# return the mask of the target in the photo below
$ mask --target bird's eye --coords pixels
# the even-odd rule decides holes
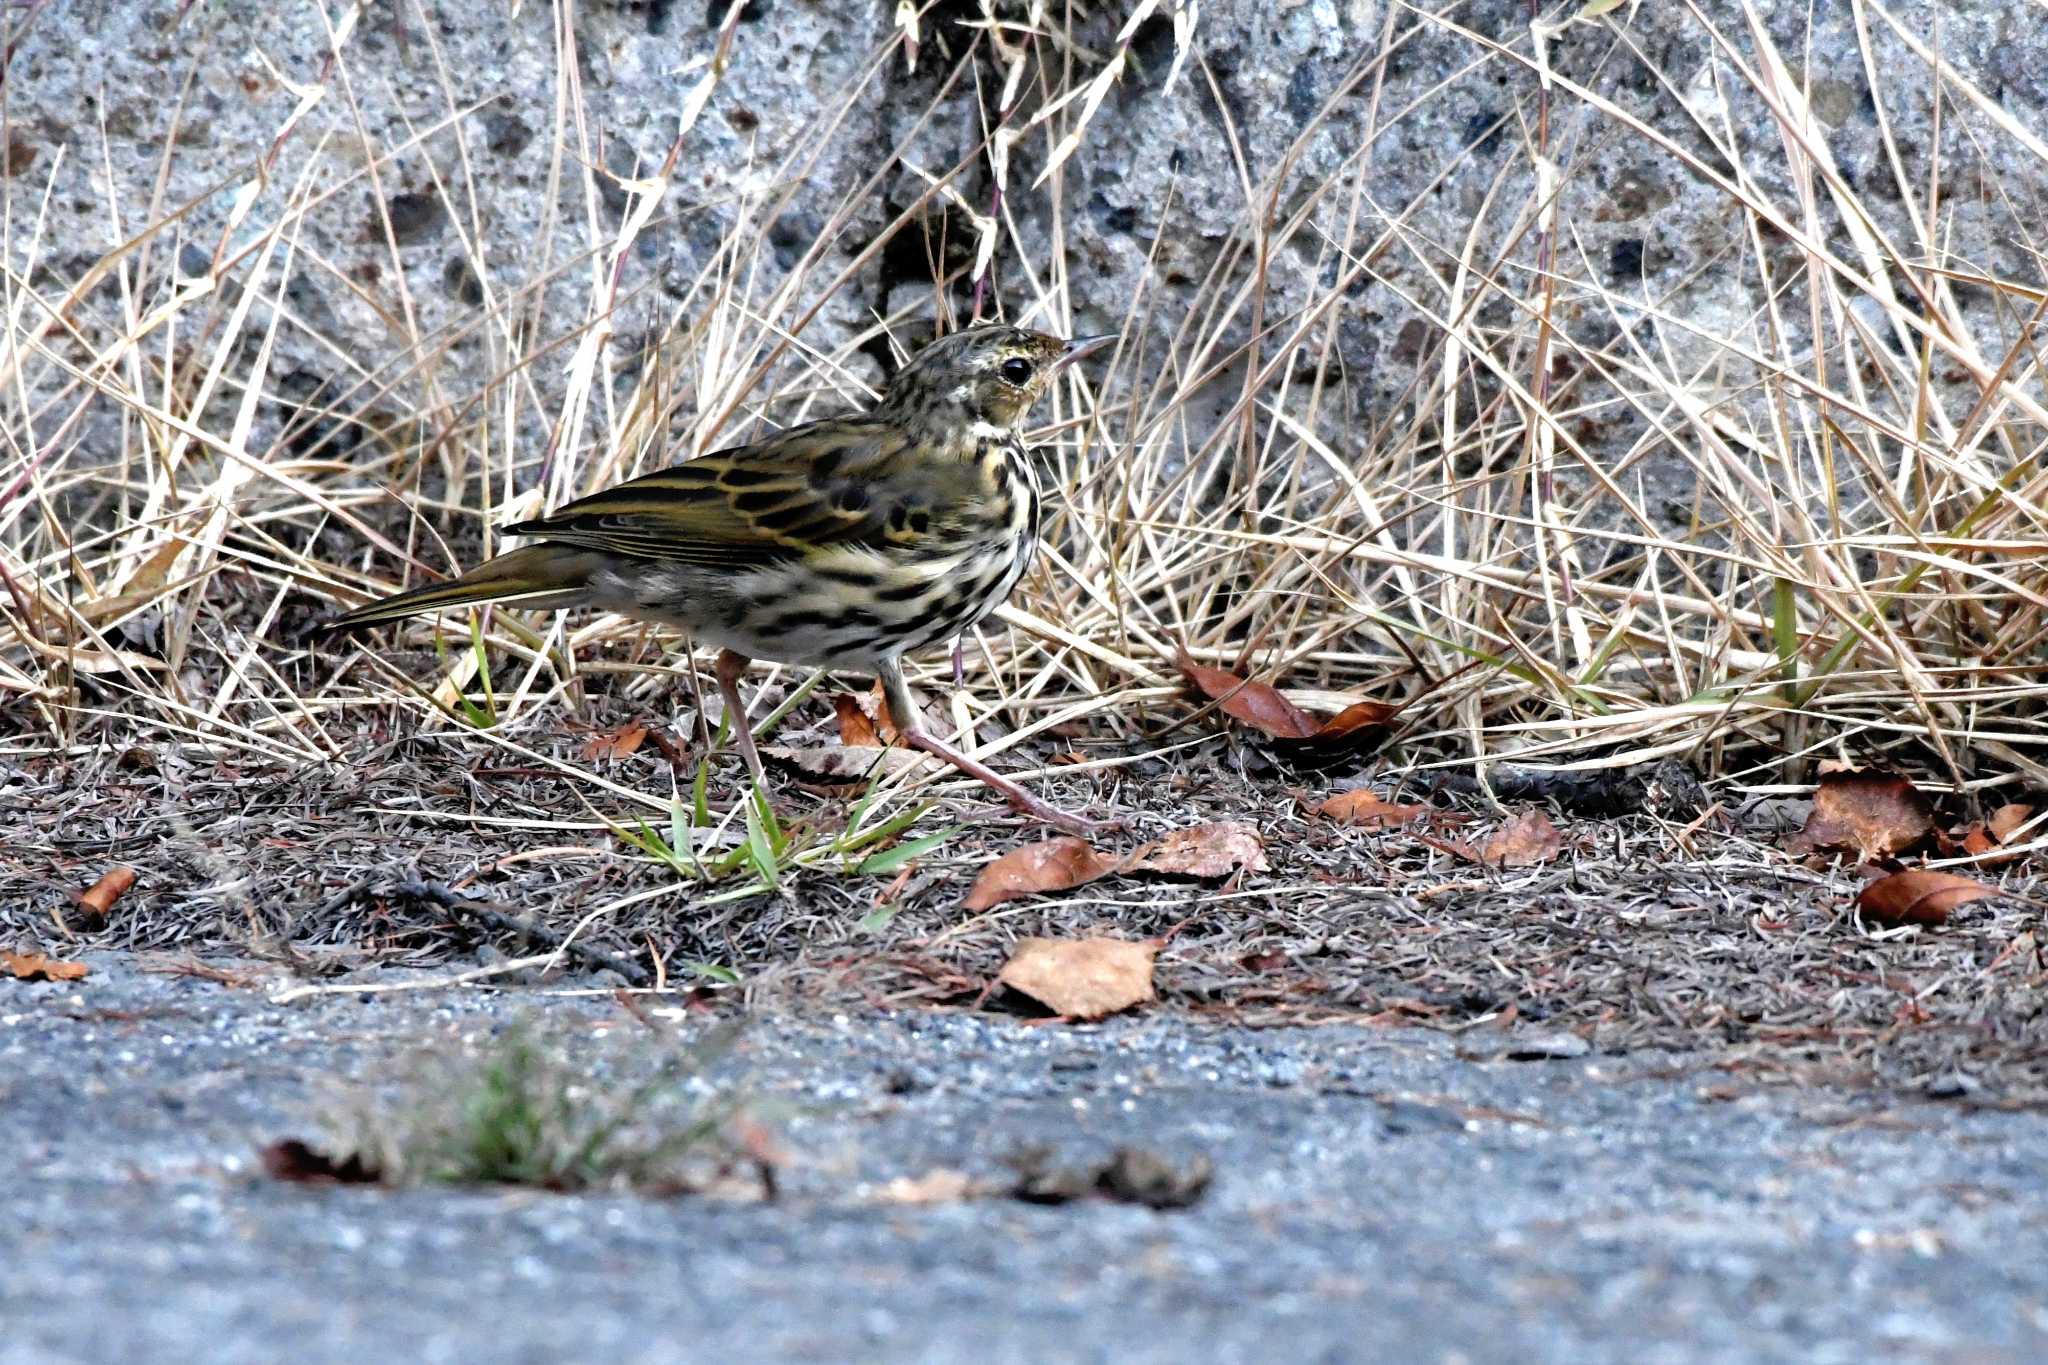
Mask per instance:
[[[1033,373],[1033,367],[1027,359],[1013,357],[1003,362],[998,371],[1005,382],[1021,387],[1029,383]]]

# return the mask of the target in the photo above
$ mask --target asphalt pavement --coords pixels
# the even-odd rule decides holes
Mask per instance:
[[[423,1050],[448,1049],[533,1017],[567,1053],[620,1047],[646,1026],[608,995],[474,990],[332,995],[276,1005],[269,990],[144,971],[135,959],[103,954],[80,983],[0,982],[0,1148],[11,1156],[0,1242],[0,1362],[757,1360],[1021,1361],[2027,1361],[2048,1358],[2048,1129],[2037,1115],[1799,1086],[1783,1070],[1678,1054],[1602,1056],[1540,1033],[1447,1035],[1350,1027],[1252,1031],[1163,1012],[1077,1027],[989,1013],[769,1014],[751,1020],[719,1072],[775,1116],[779,1197],[566,1195],[531,1190],[314,1187],[268,1179],[255,1154],[267,1142],[308,1133],[336,1078],[377,1081]],[[1160,1209],[1099,1196],[1041,1205],[1002,1195],[1015,1156],[1085,1170],[1122,1146],[1213,1179],[1189,1207]],[[949,1198],[958,1179],[984,1193]]]

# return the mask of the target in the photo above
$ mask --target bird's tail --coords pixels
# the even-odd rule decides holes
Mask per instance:
[[[563,545],[546,543],[519,548],[489,560],[453,580],[408,590],[358,607],[320,625],[323,632],[344,632],[447,608],[490,601],[543,609],[581,605],[588,600],[591,576],[600,559],[594,553]]]

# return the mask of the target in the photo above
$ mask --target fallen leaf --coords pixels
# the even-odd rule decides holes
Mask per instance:
[[[79,898],[78,907],[82,914],[94,920],[104,920],[116,900],[133,886],[137,875],[134,869],[126,866],[116,866],[109,869]]]
[[[923,758],[918,752],[899,747],[841,746],[809,747],[761,746],[760,752],[764,758],[785,764],[816,781],[841,784],[864,784],[873,778],[888,775],[918,764]]]
[[[1480,852],[1480,861],[1500,867],[1524,867],[1540,865],[1557,857],[1563,851],[1563,838],[1553,822],[1541,811],[1531,810],[1512,817],[1495,832]]]
[[[1989,821],[1978,821],[1945,833],[1937,831],[1936,837],[1943,854],[1965,853],[1976,859],[1981,867],[1995,867],[2012,863],[2025,855],[2018,851],[2000,854],[1999,850],[2014,839],[2034,816],[2034,807],[2021,803],[2009,803],[1993,813]]]
[[[262,1149],[260,1157],[264,1170],[274,1179],[296,1183],[328,1185],[378,1183],[381,1174],[370,1168],[358,1152],[339,1161],[298,1139],[282,1139]]]
[[[1300,738],[1275,737],[1276,750],[1305,758],[1332,756],[1376,744],[1383,737],[1381,733],[1401,711],[1401,706],[1361,700],[1318,724],[1314,733]]]
[[[1207,699],[1220,702],[1220,709],[1227,715],[1269,736],[1300,740],[1315,735],[1317,723],[1267,683],[1243,680],[1226,670],[1196,664],[1183,648],[1175,661],[1183,674]]]
[[[632,756],[648,737],[648,726],[635,720],[592,736],[582,747],[581,758],[586,762],[605,760],[617,761]]]
[[[1922,842],[1936,831],[1931,803],[1901,774],[1883,769],[1839,769],[1820,773],[1812,811],[1804,827],[1787,843],[1793,853],[1855,851],[1865,862],[1893,856]]]
[[[897,743],[900,736],[886,707],[877,693],[864,694],[838,693],[831,698],[840,728],[841,743],[850,746],[876,747]]]
[[[2010,803],[2000,807],[1988,820],[1988,831],[1999,844],[2011,842],[2013,838],[2035,815],[2035,808],[2025,803]]]
[[[1010,899],[1080,886],[1119,869],[1119,860],[1104,858],[1085,841],[1074,836],[1063,836],[1023,846],[984,866],[964,903],[967,909],[983,910]]]
[[[1255,827],[1241,822],[1212,822],[1174,831],[1137,851],[1117,870],[1150,872],[1210,879],[1228,876],[1241,870],[1258,872],[1269,870],[1262,840]]]
[[[84,978],[90,970],[87,964],[57,960],[36,952],[20,953],[0,949],[0,969],[10,973],[18,979],[26,981],[70,981]]]
[[[1325,799],[1315,808],[1316,813],[1336,822],[1374,829],[1393,828],[1414,822],[1429,813],[1429,806],[1392,803],[1386,801],[1370,789],[1359,788],[1336,793]]]
[[[880,740],[874,721],[863,709],[858,698],[848,693],[837,693],[831,699],[837,716],[842,745],[858,747],[880,747]]]
[[[1226,669],[1196,663],[1184,647],[1173,660],[1183,676],[1205,697],[1220,704],[1224,715],[1251,727],[1272,740],[1276,750],[1304,759],[1327,758],[1354,750],[1375,739],[1402,708],[1377,701],[1354,702],[1327,720],[1318,720],[1286,698],[1271,683],[1249,682]]]
[[[1104,856],[1081,838],[1063,836],[1027,845],[1008,853],[983,868],[964,903],[967,909],[984,910],[1009,899],[1075,888],[1109,875],[1138,872],[1215,879],[1246,871],[1261,872],[1270,869],[1257,828],[1243,822],[1211,822],[1176,831],[1120,857]]]
[[[1101,1018],[1155,998],[1152,976],[1157,942],[1096,938],[1073,940],[1027,938],[1020,941],[999,974],[999,982],[1043,1004],[1060,1016],[1081,1021]]]
[[[1868,917],[1884,924],[1945,924],[1952,910],[1961,905],[1998,894],[1996,888],[1975,879],[1939,871],[1911,870],[1884,875],[1866,886],[1856,899],[1857,908]]]

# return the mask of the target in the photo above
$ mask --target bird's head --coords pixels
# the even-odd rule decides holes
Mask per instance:
[[[907,363],[890,382],[882,408],[908,420],[974,427],[983,426],[1005,433],[1015,430],[1059,370],[1116,338],[1098,336],[1068,340],[1012,326],[998,324],[973,327],[934,340]]]

